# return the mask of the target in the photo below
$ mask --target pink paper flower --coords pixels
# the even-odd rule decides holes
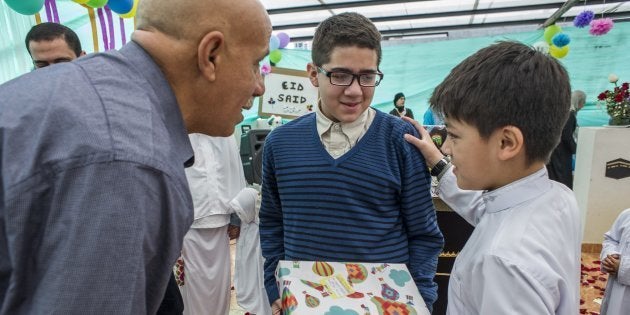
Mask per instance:
[[[599,36],[603,35],[607,33],[612,29],[614,24],[612,19],[608,18],[600,18],[602,19],[597,19],[590,22],[591,27],[589,31],[590,34],[595,36]]]

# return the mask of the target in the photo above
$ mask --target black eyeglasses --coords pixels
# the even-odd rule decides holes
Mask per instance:
[[[339,71],[328,71],[318,66],[318,71],[324,74],[329,78],[332,85],[343,86],[350,86],[356,78],[360,86],[367,87],[373,87],[378,86],[383,78],[383,73],[379,72],[375,72],[354,74],[349,72]]]

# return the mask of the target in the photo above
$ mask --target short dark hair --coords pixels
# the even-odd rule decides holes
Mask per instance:
[[[526,45],[516,42],[502,41],[480,50],[457,65],[444,80],[435,89],[430,99],[431,108],[447,117],[463,122],[476,127],[481,137],[487,139],[496,129],[510,125],[519,128],[523,134],[526,157],[529,164],[538,161],[546,161],[559,141],[562,129],[568,117],[570,105],[571,91],[568,74],[564,67],[555,59]]]
[[[404,98],[405,96],[402,92],[398,92],[400,93],[395,94],[393,102],[395,106],[396,104],[396,103],[400,98]]]
[[[377,54],[377,66],[380,65],[382,53],[381,46],[381,35],[373,23],[367,18],[361,14],[350,12],[345,12],[328,18],[319,24],[315,32],[312,44],[312,60],[316,65],[320,66],[330,61],[330,55],[334,48],[339,47],[348,47],[355,46],[375,50]]]
[[[75,53],[76,57],[80,56],[82,51],[81,44],[77,35],[73,30],[61,24],[49,22],[45,22],[33,26],[27,34],[25,40],[25,44],[28,52],[31,54],[29,44],[32,41],[51,41],[58,38],[63,38],[71,50]]]

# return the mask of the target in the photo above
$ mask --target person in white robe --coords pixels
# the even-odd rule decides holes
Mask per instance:
[[[610,230],[604,234],[604,238],[601,255],[601,270],[609,275],[604,297],[602,303],[600,313],[602,315],[624,315],[630,313],[630,209],[626,209],[618,217],[613,224]]]
[[[445,117],[448,135],[441,148],[444,154],[435,146],[429,134],[418,122],[405,118],[419,130],[421,138],[405,134],[405,139],[416,146],[423,154],[432,174],[440,180],[436,191],[440,198],[475,228],[463,249],[457,255],[449,280],[447,314],[453,315],[484,314],[543,314],[578,315],[582,229],[579,210],[573,192],[565,186],[549,179],[545,166],[546,161],[558,142],[564,122],[569,113],[570,86],[567,72],[557,61],[523,44],[515,42],[499,42],[477,52],[455,67],[443,82],[436,87],[430,100],[431,107]]]
[[[184,303],[184,315],[222,315],[229,314],[231,290],[230,256],[228,230],[231,213],[244,213],[246,207],[248,212],[253,212],[259,194],[255,189],[247,187],[235,136],[223,137],[212,137],[200,134],[190,134],[189,136],[194,152],[194,165],[186,169],[186,175],[190,188],[194,206],[194,222],[184,238],[182,253],[184,264],[184,285],[180,287]]]

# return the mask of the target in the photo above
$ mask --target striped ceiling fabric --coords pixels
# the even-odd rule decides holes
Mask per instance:
[[[499,32],[529,31],[541,28],[545,24],[553,21],[569,22],[582,11],[591,10],[597,15],[603,14],[616,21],[630,20],[630,1],[616,0],[597,1],[581,0],[424,0],[415,1],[387,0],[382,1],[368,0],[262,0],[270,15],[274,31],[284,32],[290,35],[292,42],[309,42],[312,38],[315,28],[319,22],[332,15],[348,11],[361,13],[371,19],[377,25],[385,40],[389,40],[433,37],[442,39],[467,37],[471,35],[470,30],[476,29],[480,36],[495,35]],[[458,32],[465,32],[465,35],[458,35]]]

